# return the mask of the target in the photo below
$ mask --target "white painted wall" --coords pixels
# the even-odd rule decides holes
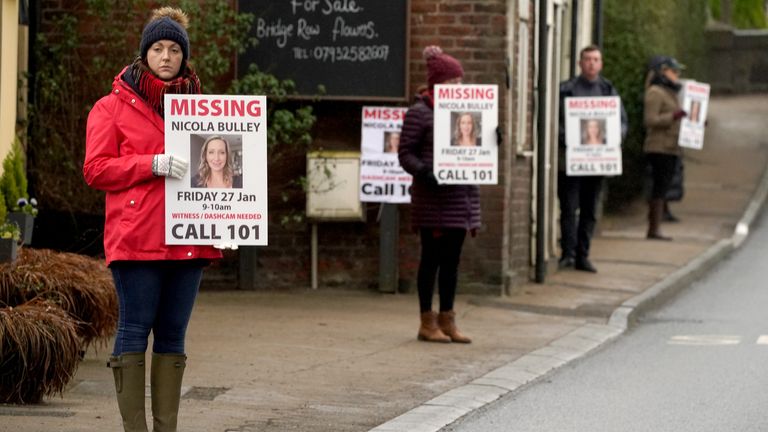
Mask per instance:
[[[12,146],[16,130],[17,108],[18,62],[19,31],[18,18],[19,5],[18,0],[0,0],[0,106],[0,161]]]

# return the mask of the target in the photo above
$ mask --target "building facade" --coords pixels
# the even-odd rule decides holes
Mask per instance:
[[[17,0],[1,0],[0,5],[0,160],[8,153],[21,126],[26,116],[24,90],[20,91],[20,79],[23,79],[26,70],[27,58],[28,32],[21,3]]]
[[[501,94],[499,120],[503,135],[499,153],[499,181],[497,185],[481,187],[483,226],[475,238],[469,238],[465,244],[460,271],[460,291],[496,295],[513,293],[536,276],[537,269],[546,268],[557,254],[556,131],[558,83],[577,71],[573,66],[573,52],[592,42],[596,33],[593,16],[599,1],[558,0],[408,0],[408,93],[415,95],[419,86],[426,82],[426,68],[420,53],[426,45],[439,45],[446,52],[462,61],[465,71],[464,83],[497,84]],[[303,288],[309,287],[312,270],[312,228],[310,223],[283,224],[277,218],[271,221],[268,247],[231,252],[208,273],[206,284],[260,290]],[[317,280],[319,288],[376,290],[379,286],[380,242],[379,204],[365,204],[365,221],[318,223],[316,228]],[[313,103],[318,120],[313,133],[314,147],[330,150],[360,150],[360,109],[371,102],[363,100],[321,100]],[[396,265],[400,290],[414,290],[419,257],[418,236],[411,231],[409,206],[401,205],[397,213],[398,229]],[[18,0],[3,0],[3,45],[2,106],[17,96],[7,89],[6,70],[17,69],[19,55],[6,50],[6,36],[18,45],[18,36],[7,36],[6,11],[14,8],[13,17],[18,17]],[[60,1],[34,2],[40,31],[45,33],[47,12],[78,14],[78,10]],[[270,212],[280,207],[279,172],[270,169]],[[290,160],[295,172],[303,172],[305,158],[299,157]],[[386,103],[406,107],[411,100]],[[4,123],[9,114],[2,110],[0,117]],[[3,122],[3,140],[7,130]]]
[[[546,271],[557,254],[558,244],[556,173],[557,147],[556,142],[558,83],[579,71],[572,66],[572,53],[593,42],[595,1],[537,0],[411,0],[409,23],[409,93],[415,95],[418,88],[426,82],[426,68],[421,54],[424,47],[435,44],[462,61],[465,71],[465,83],[497,84],[501,90],[500,121],[504,136],[499,155],[499,184],[481,187],[483,226],[476,238],[468,239],[463,253],[460,274],[461,291],[496,295],[513,293],[525,283],[535,278],[537,233],[544,235],[543,265]],[[379,281],[379,206],[367,204],[367,222],[319,223],[317,245],[319,286],[376,288]],[[359,122],[355,122],[363,102],[320,102],[315,142],[324,149],[345,150],[359,149]],[[277,240],[275,246],[259,251],[243,265],[258,267],[262,279],[253,281],[254,288],[269,288],[294,267],[296,257],[309,257],[309,233],[306,229]],[[412,289],[415,282],[419,251],[418,236],[410,230],[408,205],[399,207],[399,230],[397,263],[401,288]],[[301,286],[309,276],[310,262],[303,261],[302,271],[295,283]],[[544,99],[539,99],[538,76],[545,73]],[[546,21],[546,43],[542,44],[538,25]],[[536,134],[539,115],[544,120],[546,134]],[[544,169],[537,169],[540,156],[546,158]],[[537,190],[538,178],[544,178],[541,194]],[[538,199],[544,201],[543,212],[539,215]],[[263,281],[274,269],[277,273]],[[543,45],[546,51],[542,57],[540,50]]]

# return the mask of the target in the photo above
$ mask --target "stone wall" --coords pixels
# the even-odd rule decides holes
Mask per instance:
[[[711,84],[713,93],[748,93],[768,91],[768,45],[768,30],[749,30],[711,29],[706,32],[707,50],[707,81]]]

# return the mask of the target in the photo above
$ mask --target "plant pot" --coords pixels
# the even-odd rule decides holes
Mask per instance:
[[[34,225],[34,216],[24,212],[8,212],[8,220],[17,224],[21,230],[21,234],[22,244],[27,245],[31,244],[32,236]]]
[[[0,262],[6,263],[4,262],[12,263],[16,260],[18,252],[18,244],[16,240],[12,239],[0,239]]]

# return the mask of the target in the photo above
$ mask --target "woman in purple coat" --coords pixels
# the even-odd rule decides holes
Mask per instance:
[[[455,323],[454,301],[456,291],[461,250],[468,230],[473,234],[480,225],[480,211],[479,188],[475,185],[439,185],[433,172],[434,126],[433,105],[435,84],[460,84],[463,77],[463,69],[459,61],[443,52],[439,47],[431,46],[423,50],[427,65],[428,89],[419,96],[416,102],[405,115],[398,154],[401,165],[414,178],[411,189],[412,205],[412,227],[419,232],[421,240],[421,255],[417,279],[421,318],[418,339],[425,341],[471,343],[470,339],[458,330]],[[437,279],[440,302],[439,314],[432,310],[435,279]]]

